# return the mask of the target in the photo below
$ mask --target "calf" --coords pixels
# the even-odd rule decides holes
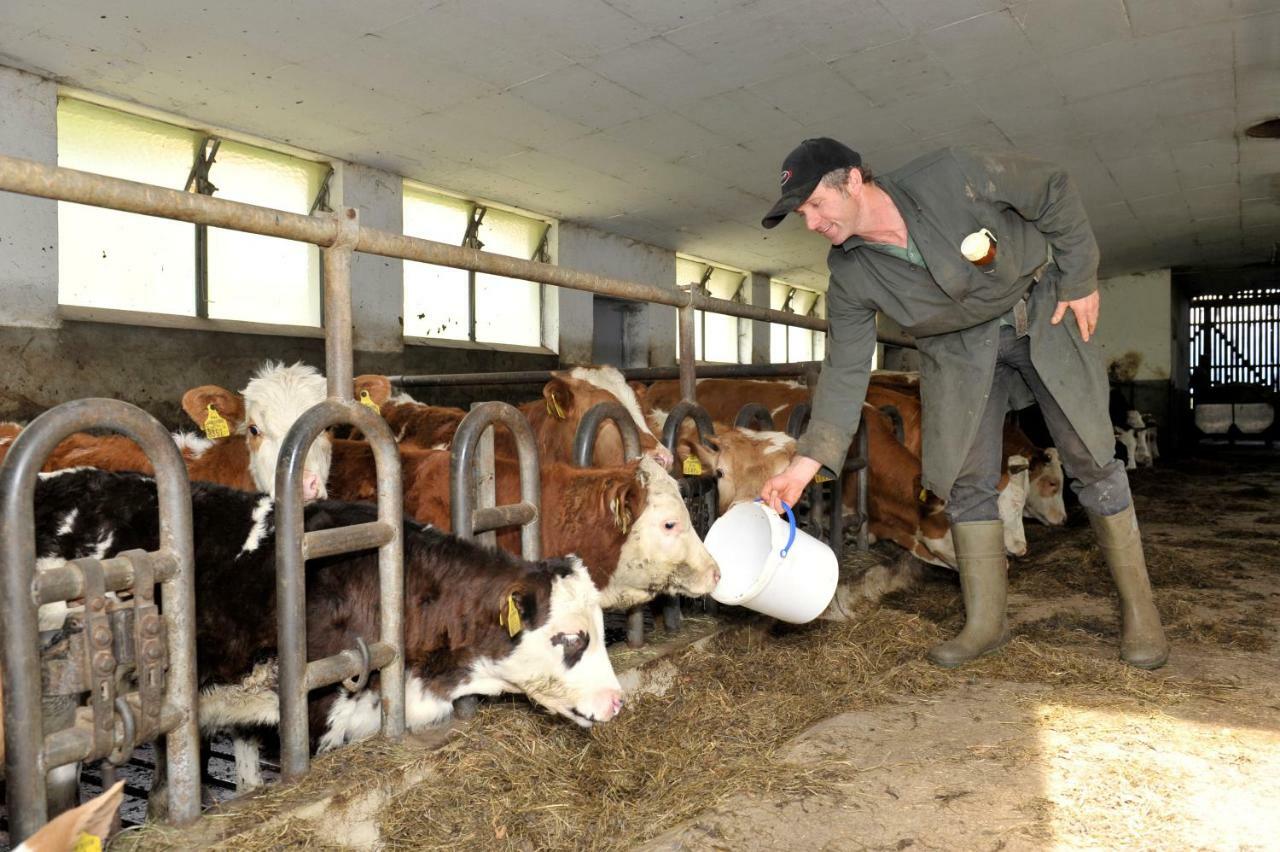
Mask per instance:
[[[1053,447],[1042,449],[1035,446],[1019,426],[1013,416],[1006,418],[1003,437],[1006,456],[1018,455],[1026,459],[1028,466],[1027,498],[1023,511],[1024,515],[1053,526],[1065,524],[1067,516],[1063,495],[1065,476],[1058,450]]]
[[[638,430],[641,452],[652,457],[664,467],[671,465],[672,454],[660,444],[644,419],[634,388],[628,384],[617,369],[608,365],[554,372],[542,391],[542,399],[518,406],[531,424],[540,458],[545,461],[573,463],[574,444],[580,423],[590,409],[601,402],[620,403],[631,416]],[[390,398],[390,385],[384,377],[367,375],[356,378],[356,392],[367,391],[371,400],[380,404],[384,398],[390,405],[382,412],[401,442],[421,448],[439,447],[451,443],[464,411],[415,403],[405,395]],[[597,430],[594,460],[601,465],[617,465],[624,461],[621,434],[613,423],[605,422]],[[515,442],[504,428],[495,431],[495,451],[501,455],[515,456]]]
[[[182,451],[190,479],[274,495],[275,473],[281,441],[297,419],[306,411],[326,397],[326,381],[314,368],[300,364],[289,366],[267,362],[238,395],[212,384],[194,388],[183,395],[182,408],[196,424],[210,432],[209,421],[216,418],[224,422],[229,435],[213,440],[182,433],[174,436]],[[41,469],[46,472],[76,467],[93,467],[105,470],[155,473],[149,459],[131,439],[119,434],[98,436],[78,432],[61,441],[50,454]],[[315,440],[304,462],[303,497],[307,500],[325,497],[330,463],[330,439],[324,432]],[[9,443],[0,443],[0,460],[7,451]],[[7,433],[0,428],[0,441],[4,441]]]
[[[580,560],[573,557],[527,562],[406,520],[404,525],[406,702],[409,727],[422,728],[449,718],[452,699],[469,694],[525,693],[536,702],[584,727],[611,719],[622,707],[621,691],[604,648],[600,597]],[[279,718],[275,687],[276,620],[275,531],[272,498],[205,484],[192,485],[196,597],[197,667],[201,687],[200,724],[205,732],[274,726]],[[40,479],[36,495],[37,552],[42,559],[68,559],[97,554],[107,556],[135,547],[154,549],[159,541],[155,481],[141,475],[82,469]],[[331,655],[378,636],[379,578],[376,550],[310,560],[307,564],[307,639],[309,660]],[[336,685],[313,691],[309,697],[311,741],[323,750],[376,733],[380,714],[376,674],[366,690],[351,696]],[[328,529],[377,520],[375,507],[322,500],[306,506],[306,530]]]
[[[695,533],[674,479],[658,463],[647,457],[614,467],[584,468],[555,463],[540,465],[542,553],[557,555],[576,553],[581,556],[600,591],[604,608],[626,608],[652,599],[659,594],[703,595],[710,592],[719,580],[719,568]],[[446,450],[400,449],[405,512],[418,521],[450,530],[450,453]],[[372,450],[362,442],[335,440],[331,492],[348,500],[372,500],[377,496]],[[519,501],[519,469],[516,461],[499,456],[495,461],[497,502],[512,503]],[[513,553],[520,552],[518,529],[499,530],[498,545]]]
[[[785,428],[796,405],[810,401],[810,389],[799,382],[788,380],[723,379],[698,379],[696,385],[697,403],[708,412],[713,420],[733,423],[742,407],[748,403],[759,403],[769,410],[776,426]],[[646,403],[649,410],[662,417],[682,400],[679,382],[674,380],[664,380],[651,383],[646,390]]]

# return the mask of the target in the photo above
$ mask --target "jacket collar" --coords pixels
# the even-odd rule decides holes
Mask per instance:
[[[877,177],[874,183],[886,192],[894,203],[907,226],[908,233],[913,233],[921,211],[920,206],[907,190],[889,178],[883,177]],[[853,235],[839,246],[846,254],[856,248],[868,245],[868,241],[857,235]]]

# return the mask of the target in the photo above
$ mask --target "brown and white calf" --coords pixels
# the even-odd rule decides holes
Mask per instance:
[[[581,561],[571,557],[528,562],[408,521],[404,523],[406,707],[410,728],[430,726],[449,718],[453,698],[471,694],[523,693],[542,706],[584,727],[613,718],[622,707],[622,693],[605,650],[600,596]],[[196,596],[197,664],[201,688],[200,719],[202,730],[242,733],[278,723],[275,686],[276,619],[275,529],[272,498],[199,483],[192,485]],[[70,559],[96,552],[106,537],[106,556],[136,547],[155,549],[158,539],[155,481],[137,474],[81,469],[41,478],[36,495],[37,552],[42,559]],[[307,658],[329,656],[379,636],[379,583],[376,550],[312,560],[307,567]],[[379,725],[377,678],[364,691],[351,696],[337,686],[313,691],[309,699],[312,742],[323,750],[370,735]],[[374,506],[320,500],[305,507],[307,531],[375,521]]]
[[[692,529],[688,511],[670,474],[651,458],[646,458],[613,467],[582,468],[558,463],[541,464],[541,532],[543,555],[575,554],[582,559],[600,591],[604,608],[626,608],[652,599],[659,594],[701,595],[711,592],[719,578],[718,565]],[[449,451],[400,448],[405,512],[416,520],[443,529],[451,529],[449,471]],[[331,494],[347,500],[372,500],[377,495],[372,452],[365,442],[335,440]],[[516,461],[499,456],[495,461],[497,502],[513,503],[519,500],[519,469]],[[499,546],[510,552],[519,553],[519,531],[513,527],[498,533]]]
[[[670,467],[672,455],[660,443],[645,420],[634,390],[617,369],[609,366],[593,366],[555,372],[542,390],[542,398],[518,406],[531,424],[541,461],[573,462],[575,439],[582,419],[592,407],[603,402],[622,404],[637,426],[641,452],[653,458],[664,467]],[[384,376],[364,375],[355,380],[356,395],[366,390],[371,400],[379,404],[393,432],[401,443],[422,448],[433,448],[450,444],[464,413],[461,409],[432,406],[416,402],[406,395],[391,396],[391,385]],[[596,432],[595,463],[607,466],[624,462],[621,434],[613,423],[605,420]],[[514,457],[515,445],[507,430],[500,428],[495,431],[495,453]]]
[[[777,428],[785,429],[795,406],[810,401],[810,389],[802,383],[791,380],[719,379],[697,379],[695,392],[698,404],[708,412],[714,421],[733,423],[742,407],[749,403],[758,403],[768,409]],[[645,391],[647,410],[663,418],[682,398],[678,381],[663,380],[651,383]]]
[[[175,433],[191,480],[210,482],[238,489],[274,494],[275,470],[283,438],[302,413],[326,398],[326,380],[313,368],[299,363],[289,366],[267,362],[238,395],[215,385],[204,385],[187,391],[182,400],[183,411],[202,429],[214,414],[224,420],[231,435],[213,440],[187,433]],[[41,469],[46,472],[77,467],[92,467],[104,470],[155,473],[149,459],[132,440],[122,435],[94,435],[78,432],[59,442]],[[330,438],[323,432],[312,445],[304,463],[303,494],[305,500],[324,498],[330,462]],[[10,429],[0,427],[0,460],[11,446]]]

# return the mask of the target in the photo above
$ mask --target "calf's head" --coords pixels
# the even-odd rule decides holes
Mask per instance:
[[[1000,491],[997,503],[1000,517],[1003,524],[1005,549],[1011,554],[1021,556],[1027,553],[1027,544],[1023,519],[1023,514],[1028,492],[1028,460],[1022,455],[1010,455],[1007,460],[1006,476],[1008,480]]]
[[[1029,516],[1047,525],[1063,525],[1067,517],[1063,494],[1065,477],[1061,460],[1057,448],[1051,447],[1043,451],[1043,458],[1033,459],[1029,474],[1027,498],[1024,513]]]
[[[510,635],[514,648],[509,655],[482,663],[477,674],[499,680],[509,689],[525,693],[538,704],[585,727],[614,718],[623,706],[622,691],[605,648],[603,620],[600,596],[583,564],[575,557],[546,560],[543,564],[551,571],[550,590],[545,599],[522,580],[504,589],[497,607],[499,624]]]
[[[637,466],[634,484],[629,485],[628,494],[619,497],[619,505],[632,504],[631,489],[642,497],[632,520],[628,519],[625,539],[620,550],[617,569],[602,593],[604,606],[608,608],[628,607],[651,599],[662,593],[696,596],[710,593],[719,580],[719,567],[693,529],[690,517],[675,481],[667,471],[651,458],[645,457]]]
[[[672,454],[654,435],[643,414],[634,387],[628,384],[618,369],[608,366],[576,367],[569,372],[556,372],[543,389],[545,410],[551,419],[563,422],[566,427],[556,443],[560,444],[555,457],[567,461],[572,458],[572,447],[577,425],[592,407],[602,402],[618,402],[628,411],[638,430],[641,453],[654,459],[665,468],[671,466]],[[616,466],[624,462],[621,436],[616,427],[607,422],[599,428],[596,439],[595,462],[602,466]]]
[[[276,469],[282,442],[289,430],[305,411],[325,399],[327,391],[325,379],[313,368],[300,363],[289,366],[268,362],[254,376],[238,396],[213,384],[189,390],[183,399],[183,410],[207,431],[207,421],[213,411],[226,421],[235,434],[243,436],[250,454],[250,473],[257,489],[274,497]],[[308,500],[325,498],[332,451],[330,436],[322,432],[313,443],[306,456],[303,474],[303,499]]]
[[[712,471],[717,479],[718,499],[718,511],[722,514],[734,504],[754,499],[759,495],[765,482],[785,469],[795,454],[796,440],[781,431],[759,431],[738,427],[717,426],[716,434],[703,441],[692,438],[681,443],[681,458],[690,452],[696,453],[704,469]]]

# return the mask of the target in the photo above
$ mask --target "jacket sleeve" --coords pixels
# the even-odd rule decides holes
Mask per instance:
[[[954,153],[974,190],[988,201],[1011,208],[1037,228],[1051,244],[1054,262],[1046,272],[1048,279],[1056,284],[1059,300],[1068,301],[1085,297],[1096,290],[1099,249],[1075,183],[1062,168],[1050,163],[1019,154],[976,152],[957,149]]]
[[[844,297],[833,280],[828,296],[828,312],[829,328],[823,365],[818,383],[813,395],[810,421],[797,446],[797,454],[820,461],[827,476],[838,476],[843,467],[848,448],[859,424],[862,406],[865,399],[877,333],[874,310]]]

